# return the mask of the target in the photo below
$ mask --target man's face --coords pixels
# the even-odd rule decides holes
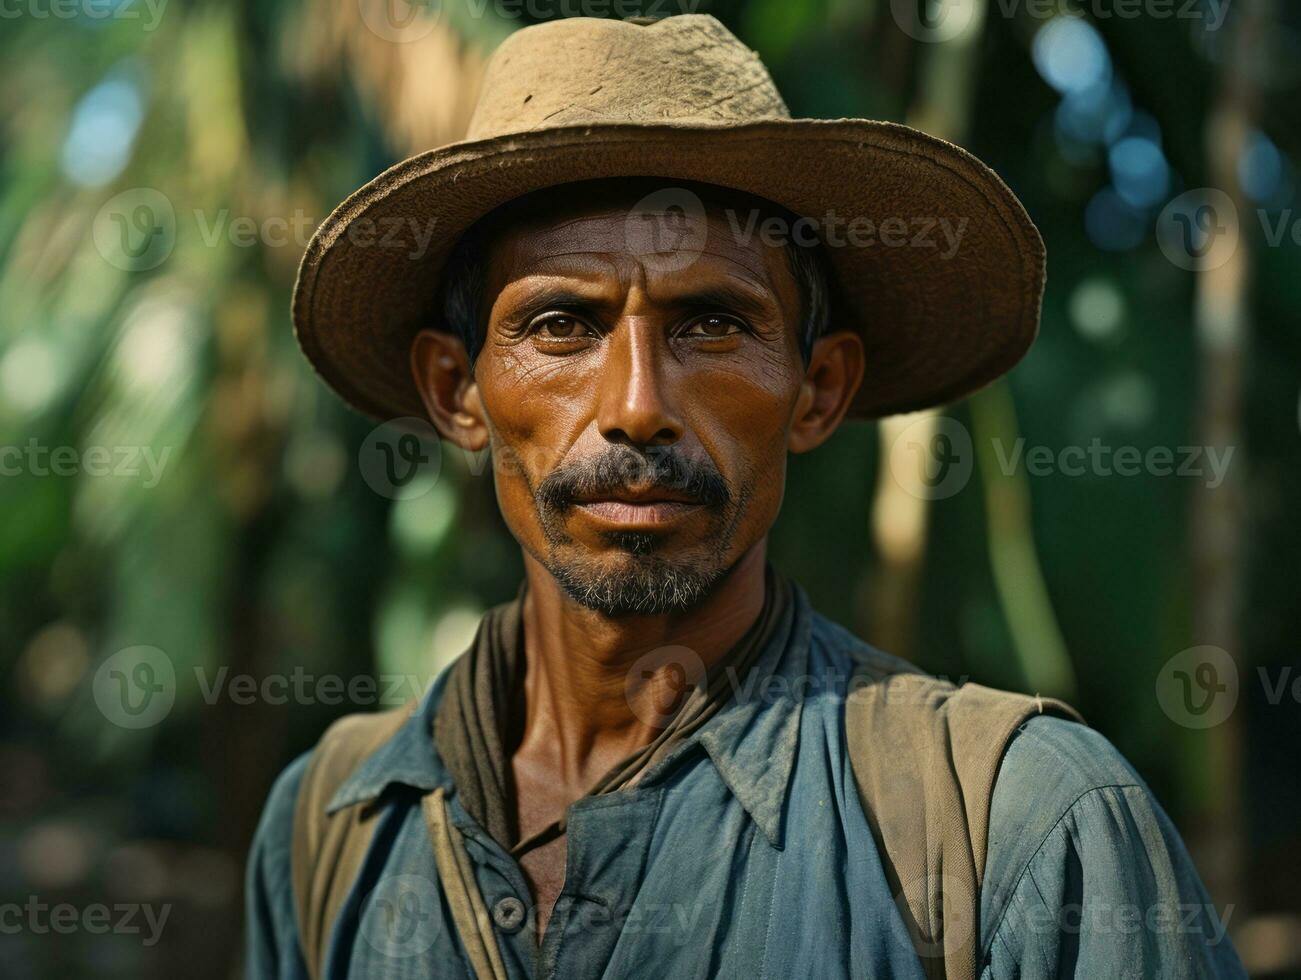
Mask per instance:
[[[489,254],[486,296],[492,304],[474,374],[489,430],[500,509],[515,537],[577,601],[610,615],[689,609],[769,530],[782,502],[788,433],[805,370],[797,339],[800,295],[784,251],[733,230],[747,225],[748,213],[725,213],[725,202],[710,202],[704,215],[672,209],[664,216],[629,215],[638,195],[627,201],[565,191],[497,237]],[[648,236],[637,221],[644,217],[664,222]],[[700,252],[669,251],[672,242],[703,246]]]

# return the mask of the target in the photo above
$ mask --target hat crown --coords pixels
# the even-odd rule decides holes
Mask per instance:
[[[732,125],[764,119],[789,119],[789,112],[760,58],[710,15],[679,15],[647,24],[600,18],[568,18],[525,28],[513,34],[497,49],[486,70],[481,95],[466,136],[473,140],[536,129],[601,124],[651,124]]]

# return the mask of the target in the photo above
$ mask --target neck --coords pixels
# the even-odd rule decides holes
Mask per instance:
[[[766,542],[761,540],[736,564],[701,603],[689,610],[664,614],[609,617],[574,602],[542,565],[526,555],[527,590],[523,610],[526,661],[524,730],[520,750],[549,756],[565,781],[591,781],[628,754],[652,741],[662,730],[653,723],[665,703],[671,703],[681,678],[680,669],[656,657],[640,665],[632,678],[628,671],[647,653],[666,647],[686,647],[707,670],[724,657],[758,618],[764,601]]]

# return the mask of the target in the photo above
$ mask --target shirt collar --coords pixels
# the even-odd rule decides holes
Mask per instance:
[[[737,680],[735,696],[696,735],[725,784],[776,849],[783,846],[786,805],[798,746],[802,703],[800,678],[807,674],[812,617],[804,591],[791,582],[792,596],[783,618],[748,676]]]
[[[331,814],[348,806],[377,799],[390,785],[402,785],[428,792],[440,787],[451,789],[451,778],[436,748],[432,734],[433,720],[450,672],[444,670],[425,693],[417,707],[392,737],[368,757],[340,786],[327,806],[327,813]]]
[[[647,774],[641,785],[656,783],[684,756],[686,746],[696,741],[704,748],[723,781],[774,847],[782,848],[786,803],[798,745],[802,702],[799,679],[807,673],[812,616],[804,591],[790,582],[793,595],[784,614],[748,676],[737,680],[735,694],[682,748]],[[377,798],[391,785],[404,785],[427,793],[437,788],[452,789],[452,779],[439,755],[432,734],[434,716],[450,673],[445,670],[433,683],[413,713],[390,740],[369,756],[339,788],[326,808],[328,813]]]

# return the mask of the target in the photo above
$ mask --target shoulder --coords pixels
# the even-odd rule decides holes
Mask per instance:
[[[1025,964],[1055,964],[1075,975],[1106,976],[1245,977],[1226,931],[1233,906],[1217,907],[1211,900],[1174,825],[1133,768],[1105,737],[1081,724],[1042,716],[1025,724],[1007,750],[992,797],[987,859],[981,897],[981,936],[988,976],[1025,976]]]
[[[1092,845],[1100,835],[1114,838],[1120,827],[1112,821],[1091,819],[1094,805],[1105,797],[1107,805],[1130,811],[1140,809],[1156,814],[1160,809],[1135,770],[1104,736],[1083,724],[1045,715],[1028,720],[1011,740],[999,769],[991,800],[987,862],[992,880],[1016,878],[1055,831],[1078,838],[1081,846]]]
[[[259,823],[250,860],[250,875],[256,873],[277,878],[288,875],[295,828],[295,815],[300,797],[307,793],[308,801],[323,812],[340,783],[385,740],[391,736],[410,713],[410,705],[384,712],[350,714],[337,719],[325,731],[315,746],[292,761],[278,776],[268,794]]]
[[[1125,758],[1103,735],[1081,723],[1053,716],[1039,716],[1031,719],[1021,727],[1008,745],[995,787],[995,801],[1001,796],[1010,804],[1023,792],[1032,788],[1037,807],[1052,802],[1063,810],[1089,791],[1108,786],[1132,786],[1145,788],[1140,778]]]
[[[245,912],[246,918],[246,975],[253,980],[266,977],[305,977],[297,936],[296,912],[292,876],[292,841],[296,800],[311,754],[305,753],[292,762],[278,777],[268,795],[249,855],[246,876]]]
[[[270,857],[267,852],[275,853],[282,852],[287,860],[292,833],[293,816],[300,788],[312,756],[310,751],[302,754],[293,761],[279,774],[267,796],[256,834],[254,856]]]
[[[1080,723],[1049,717],[1036,717],[1025,724],[1009,744],[991,798],[982,917],[992,927],[1027,879],[1033,879],[1050,892],[1068,887],[1067,879],[1077,879],[1080,867],[1088,865],[1095,885],[1115,888],[1119,895],[1136,888],[1130,869],[1158,864],[1191,868],[1177,832],[1133,767],[1104,736]],[[1116,870],[1110,879],[1092,874],[1106,866]]]
[[[296,842],[310,854],[319,842],[331,798],[341,784],[382,741],[391,735],[410,712],[408,707],[378,713],[347,715],[333,722],[313,748],[296,758],[280,773],[269,791],[248,857],[245,880],[249,977],[298,976],[295,965],[300,959],[297,916],[299,882],[295,882],[295,837],[305,832],[306,840]],[[310,815],[306,821],[299,819],[301,814]]]

